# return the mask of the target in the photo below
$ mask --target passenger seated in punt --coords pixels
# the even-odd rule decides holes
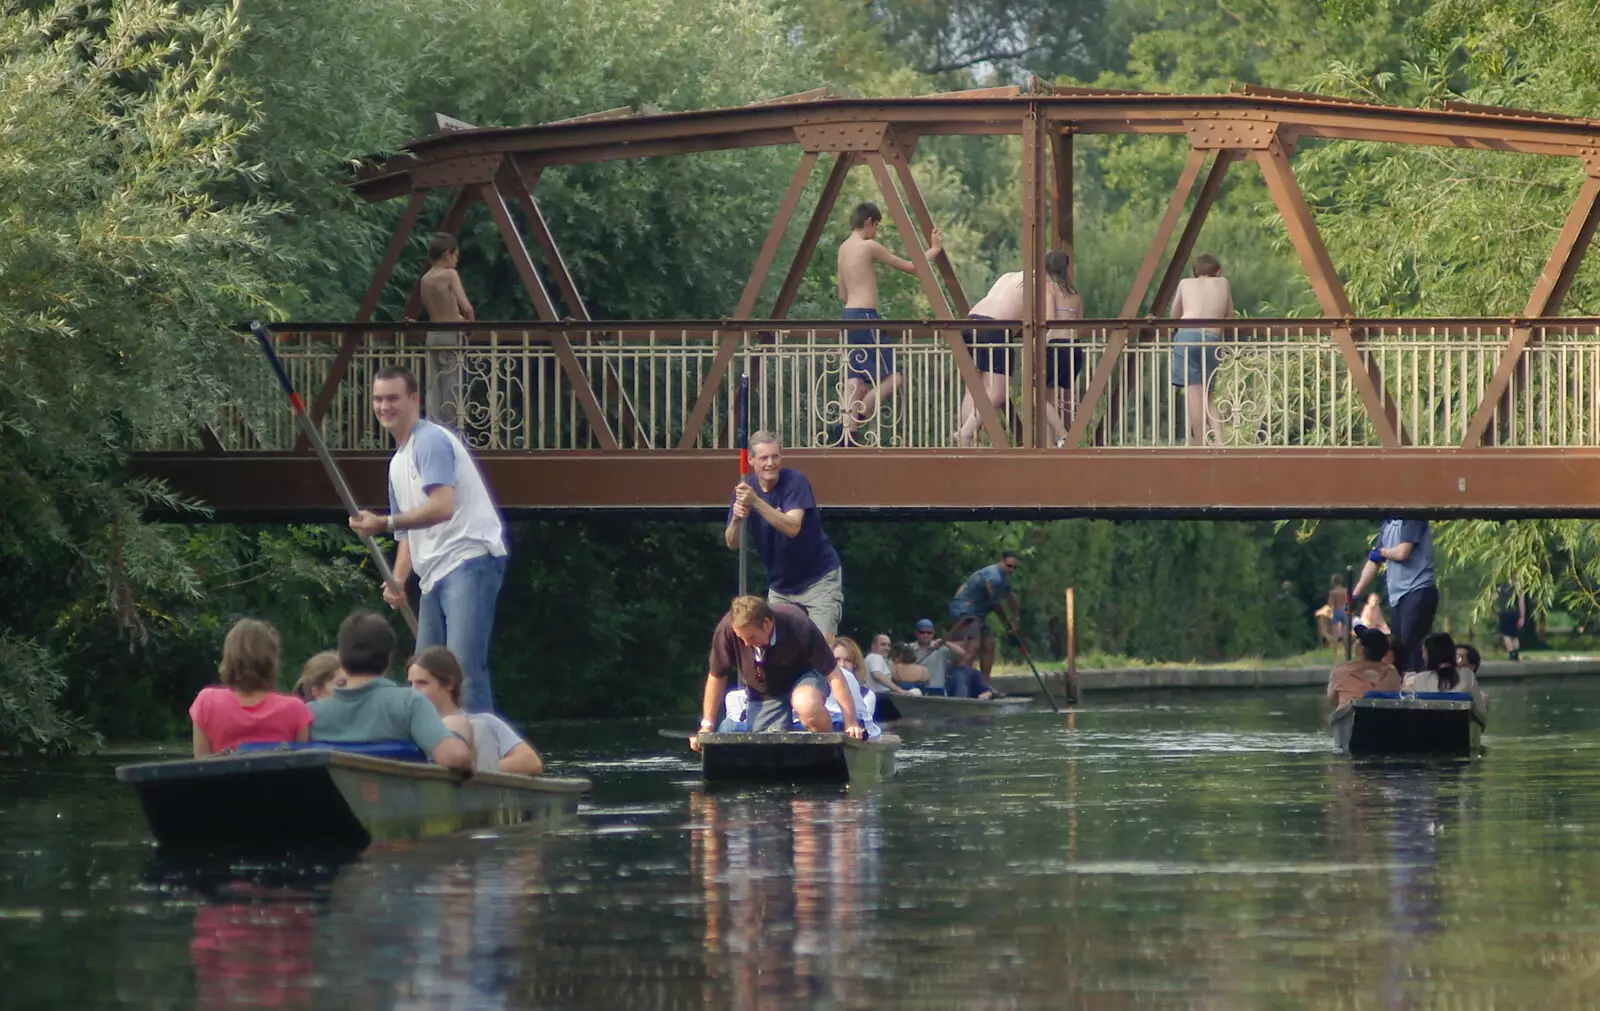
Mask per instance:
[[[891,653],[891,663],[892,679],[896,686],[912,694],[922,694],[930,676],[927,668],[915,662],[915,646],[911,644],[901,644],[894,647]]]
[[[904,694],[908,693],[912,690],[902,687],[894,682],[892,657],[893,651],[892,640],[888,634],[878,633],[873,637],[871,650],[864,657],[866,677],[865,687],[875,691],[880,690]]]
[[[1336,666],[1331,670],[1326,694],[1336,707],[1344,705],[1353,699],[1363,697],[1368,690],[1395,691],[1401,688],[1400,674],[1388,659],[1392,654],[1388,635],[1380,630],[1367,628],[1361,630],[1359,638],[1361,656]]]
[[[536,776],[543,772],[543,760],[536,750],[499,717],[491,713],[467,714],[460,709],[460,697],[465,678],[463,670],[452,652],[444,646],[434,646],[423,650],[408,662],[407,682],[427,698],[436,708],[448,729],[462,737],[474,748],[476,759],[476,771]]]
[[[1470,670],[1475,683],[1481,663],[1481,654],[1475,647],[1469,644],[1458,644],[1456,648],[1457,668],[1465,670]],[[1487,710],[1490,704],[1489,693],[1480,686],[1476,690],[1477,699],[1481,700],[1483,710]]]
[[[396,645],[395,633],[384,618],[370,612],[356,612],[342,622],[338,638],[339,662],[346,676],[346,686],[335,688],[330,698],[311,703],[311,740],[335,742],[367,742],[409,740],[441,766],[470,771],[474,764],[473,751],[462,738],[448,730],[439,714],[425,697],[386,678]]]
[[[222,686],[203,687],[188,710],[193,724],[193,757],[200,758],[232,749],[243,743],[281,743],[306,740],[312,717],[303,700],[276,692],[281,648],[276,630],[265,622],[246,618],[234,624],[225,638],[219,670]]]
[[[852,638],[840,636],[836,639],[833,648],[835,660],[854,698],[857,717],[868,738],[881,737],[881,729],[875,722],[876,695],[860,682],[858,674],[864,667],[864,660],[858,645]],[[836,724],[842,723],[843,715],[836,701],[829,697],[825,703]]]
[[[1471,694],[1475,710],[1481,713],[1486,710],[1485,701],[1477,686],[1476,677],[1471,668],[1457,666],[1457,647],[1449,633],[1433,633],[1423,640],[1422,649],[1426,669],[1406,676],[1403,687],[1407,690],[1421,692],[1462,692]]]
[[[343,680],[336,651],[328,650],[313,655],[302,667],[300,675],[293,689],[294,694],[303,700],[309,702],[330,697],[334,687]]]

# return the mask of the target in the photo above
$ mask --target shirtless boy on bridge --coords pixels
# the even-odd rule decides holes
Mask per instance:
[[[456,238],[446,233],[436,233],[429,241],[430,268],[419,281],[420,296],[431,323],[475,321],[475,310],[465,294],[457,269],[459,250]],[[453,349],[428,352],[427,415],[432,422],[458,428],[458,419],[464,408],[462,351],[457,348],[464,336],[461,331],[429,330],[426,335],[426,345]]]
[[[915,274],[915,264],[892,253],[875,238],[882,216],[876,204],[864,201],[851,212],[851,235],[839,246],[837,263],[839,292],[846,320],[879,320],[876,264],[882,262],[902,272]],[[893,356],[884,332],[876,328],[847,330],[847,340],[850,345],[845,396],[842,408],[844,442],[852,443],[854,431],[873,415],[878,405],[890,399],[903,382],[903,375],[895,370]],[[931,259],[942,251],[942,233],[935,227],[926,254]]]

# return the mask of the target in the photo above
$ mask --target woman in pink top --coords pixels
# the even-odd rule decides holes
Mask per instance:
[[[968,344],[988,397],[999,412],[1004,410],[1009,393],[1010,349],[1005,347],[1012,335],[1006,328],[975,328],[963,332],[963,340]],[[1022,271],[1003,274],[980,301],[971,307],[967,317],[976,320],[1021,320],[1027,315]],[[1048,282],[1048,316],[1052,318],[1081,317],[1083,299],[1073,288],[1068,277],[1069,257],[1065,252],[1052,251],[1045,257],[1044,272]],[[1082,361],[1071,356],[1079,349],[1068,347],[1052,347],[1044,365],[1052,392],[1051,425],[1058,441],[1064,436],[1059,390],[1069,389]],[[955,440],[958,446],[971,446],[981,421],[969,391],[963,398]],[[1049,337],[1074,336],[1070,331],[1054,332]]]
[[[212,686],[202,689],[188,710],[193,724],[193,752],[196,759],[232,749],[243,743],[275,743],[308,740],[312,716],[302,699],[275,692],[280,658],[279,636],[270,624],[245,618],[234,625],[225,639],[219,671],[223,687]]]

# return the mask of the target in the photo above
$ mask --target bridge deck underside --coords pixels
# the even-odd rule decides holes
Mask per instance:
[[[848,449],[785,453],[785,463],[806,472],[823,507],[831,513],[1020,516],[1139,515],[1334,516],[1397,510],[1435,515],[1600,515],[1600,450],[1328,451],[1282,449],[1265,452],[1189,449],[1126,451],[903,451]],[[728,452],[556,452],[552,453],[484,452],[480,465],[507,513],[606,510],[638,510],[720,517],[737,479],[737,464]],[[318,462],[307,453],[144,454],[136,468],[212,505],[215,519],[329,519],[339,515],[339,503]],[[385,507],[386,452],[336,454],[358,500],[378,510]]]

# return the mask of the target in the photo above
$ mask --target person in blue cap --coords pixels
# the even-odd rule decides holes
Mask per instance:
[[[1439,598],[1435,583],[1432,542],[1428,521],[1391,517],[1384,520],[1364,568],[1351,593],[1358,598],[1366,586],[1375,579],[1380,568],[1384,569],[1387,595],[1391,610],[1391,629],[1398,641],[1396,664],[1403,674],[1424,670],[1422,643],[1431,633]]]

